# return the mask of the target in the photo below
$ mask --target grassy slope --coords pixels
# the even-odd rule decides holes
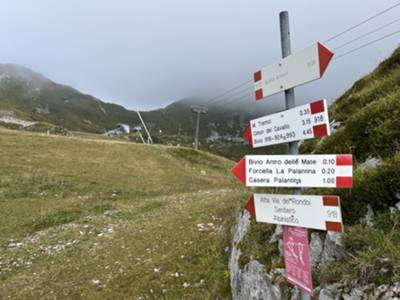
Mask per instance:
[[[395,282],[399,280],[400,260],[399,213],[389,214],[389,207],[394,205],[399,201],[398,196],[400,189],[400,78],[400,47],[388,59],[384,61],[372,72],[358,81],[330,107],[330,119],[339,121],[343,124],[339,130],[319,142],[303,143],[302,152],[327,153],[353,153],[355,160],[354,182],[352,190],[332,190],[316,191],[340,195],[341,199],[344,222],[348,225],[343,236],[344,245],[347,255],[344,259],[328,264],[322,269],[318,279],[321,283],[335,281],[341,278],[353,283],[367,284],[372,283],[378,285],[384,283]],[[376,214],[374,227],[365,228],[364,224],[360,224],[360,218],[364,216],[367,210],[367,204],[371,205]],[[381,159],[381,163],[375,167],[359,167],[361,163],[372,156]]]
[[[395,196],[396,192],[400,191],[400,176],[398,176],[400,167],[400,83],[400,47],[388,59],[383,62],[372,72],[358,81],[346,93],[333,103],[329,111],[330,119],[342,122],[341,127],[330,136],[319,141],[305,142],[300,149],[305,153],[353,153],[356,167],[370,157],[376,157],[383,160],[382,165],[377,168],[360,168],[355,171],[353,188],[351,191],[343,190],[330,192],[339,193],[342,198],[342,203],[346,222],[351,223],[355,222],[367,212],[365,203],[369,203],[375,211],[387,210],[389,206],[393,206],[398,200]]]
[[[316,153],[344,153],[349,152],[353,153],[358,162],[362,162],[367,158],[371,156],[383,158],[389,158],[396,154],[400,149],[400,103],[398,100],[400,96],[400,47],[388,59],[383,62],[372,72],[355,83],[349,90],[333,103],[329,110],[330,119],[338,121],[342,123],[341,128],[329,137],[325,138],[320,142],[316,141],[304,143],[302,148],[304,152],[313,151]]]
[[[227,254],[223,249],[228,245],[229,231],[220,229],[232,220],[233,212],[238,205],[243,205],[243,192],[229,175],[232,162],[215,156],[186,149],[67,137],[48,136],[16,131],[0,130],[0,219],[0,298],[72,298],[76,299],[147,298],[161,299],[194,298],[202,299],[229,298],[229,281],[227,269]]]

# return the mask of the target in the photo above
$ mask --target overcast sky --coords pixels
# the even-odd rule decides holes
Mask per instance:
[[[332,1],[310,0],[250,0],[142,0],[0,0],[0,62],[21,64],[43,74],[54,81],[72,86],[80,91],[94,95],[104,101],[117,103],[131,109],[147,110],[162,107],[181,98],[192,97],[205,100],[251,78],[254,71],[272,63],[280,58],[279,11],[289,10],[293,51],[300,50],[318,40],[323,41],[335,34],[398,2],[393,0],[338,0]],[[392,52],[399,43],[400,34],[332,62],[323,79],[300,88],[296,92],[299,103],[323,97],[331,100],[338,96],[358,78],[369,71]],[[327,44],[331,48],[400,17],[400,6],[348,34]],[[367,38],[338,51],[337,55],[371,40],[400,29],[399,22]],[[270,101],[283,101],[279,96]],[[269,106],[267,98],[262,105]],[[253,105],[250,99],[248,105]]]

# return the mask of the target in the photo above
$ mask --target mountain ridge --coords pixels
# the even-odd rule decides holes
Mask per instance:
[[[16,64],[0,64],[0,112],[11,112],[18,117],[27,121],[43,122],[53,124],[74,131],[83,131],[95,133],[102,133],[115,127],[116,123],[125,123],[132,126],[141,124],[136,112],[114,103],[105,102],[91,95],[82,93],[78,90],[70,86],[57,83],[30,69]],[[162,108],[149,111],[140,111],[149,128],[156,133],[162,132],[172,135],[192,135],[195,127],[195,117],[190,111],[190,106],[195,103],[202,102],[198,99],[182,98]],[[203,140],[217,133],[218,135],[239,136],[246,123],[254,114],[239,112],[224,106],[224,109],[213,108],[208,115],[202,115],[200,136]]]

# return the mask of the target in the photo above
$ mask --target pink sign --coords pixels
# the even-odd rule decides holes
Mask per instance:
[[[313,290],[309,249],[307,228],[284,226],[283,229],[284,254],[286,279],[290,283],[296,286],[303,291],[312,296],[313,294]]]

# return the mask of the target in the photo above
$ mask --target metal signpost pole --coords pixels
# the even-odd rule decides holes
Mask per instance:
[[[280,29],[281,37],[282,57],[284,58],[290,55],[291,53],[290,33],[289,28],[289,19],[288,12],[285,11],[280,13]],[[285,102],[287,110],[295,107],[295,99],[294,88],[285,90]],[[299,153],[298,148],[298,142],[289,142],[289,154],[297,155]],[[295,187],[295,194],[300,194],[301,190]]]
[[[289,16],[287,11],[282,11],[279,16],[280,20],[280,31],[281,39],[282,57],[285,58],[291,54],[290,32],[289,23]],[[285,90],[285,99],[286,109],[290,109],[295,107],[295,99],[294,88]],[[296,155],[299,153],[298,146],[298,142],[289,142],[289,154]],[[301,299],[306,300],[310,299],[309,295],[301,291]],[[301,195],[301,188],[293,188],[293,194],[297,195]]]

